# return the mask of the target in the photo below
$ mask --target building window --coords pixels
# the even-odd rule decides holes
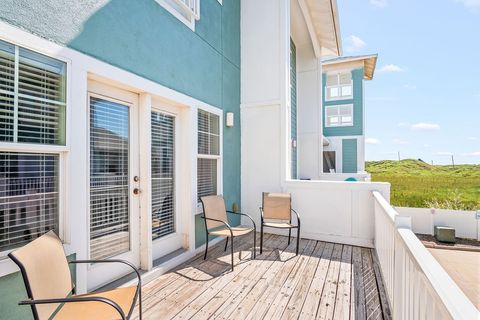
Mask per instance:
[[[198,149],[197,172],[197,192],[198,198],[205,196],[218,194],[218,175],[220,156],[220,118],[218,115],[201,110],[198,110]]]
[[[349,99],[353,97],[353,85],[352,76],[351,72],[343,72],[341,73],[327,74],[326,93],[326,100],[328,101],[330,100]]]
[[[334,151],[324,151],[323,154],[323,172],[326,173],[335,173],[336,171],[336,152]]]
[[[200,19],[200,0],[157,0],[155,1],[163,7],[174,16],[189,27],[190,29],[195,30],[195,21]]]
[[[65,145],[66,105],[66,63],[0,40],[0,231],[0,252],[8,251],[23,245],[51,230],[59,231],[59,186],[61,154],[58,150],[58,146]],[[1,149],[2,144],[6,149],[14,144],[16,152]],[[43,145],[42,152],[35,151],[34,145]]]
[[[326,127],[334,127],[353,126],[353,104],[344,104],[346,105],[325,106],[326,114]]]

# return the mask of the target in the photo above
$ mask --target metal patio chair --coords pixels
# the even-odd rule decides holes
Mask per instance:
[[[51,231],[24,246],[8,254],[20,269],[25,285],[29,300],[21,301],[18,305],[30,305],[34,320],[59,319],[130,319],[138,298],[139,304],[139,320],[142,316],[141,295],[141,281],[140,274],[133,265],[126,261],[118,260],[89,260],[67,261],[61,240]],[[139,283],[135,286],[114,289],[109,291],[99,292],[77,295],[71,276],[69,265],[80,263],[122,263],[131,267],[137,275]]]
[[[262,207],[260,207],[261,219],[260,244],[260,253],[263,253],[263,233],[264,227],[267,227],[283,229],[289,229],[288,241],[288,245],[290,244],[291,236],[291,229],[297,229],[296,255],[298,256],[300,235],[300,219],[299,215],[295,210],[291,208],[291,195],[287,193],[277,193],[263,192],[262,197]],[[297,221],[296,225],[292,224],[292,212],[296,214]]]
[[[218,236],[222,236],[226,237],[225,250],[226,251],[229,239],[231,238],[231,270],[234,271],[234,261],[233,257],[234,247],[234,238],[240,236],[245,235],[253,231],[253,258],[256,259],[256,226],[254,220],[248,215],[240,212],[226,211],[225,204],[223,197],[219,195],[202,197],[200,199],[202,203],[204,214],[203,218],[205,223],[206,237],[206,244],[204,256],[204,260],[206,259],[208,250],[208,240],[210,234]],[[231,227],[228,222],[227,213],[235,214],[247,217],[251,220],[253,227],[243,226]]]

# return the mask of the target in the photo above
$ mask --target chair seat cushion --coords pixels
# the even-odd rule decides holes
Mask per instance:
[[[290,223],[281,221],[277,222],[273,222],[269,221],[271,222],[264,222],[264,226],[268,227],[281,228],[288,228],[297,227]]]
[[[244,235],[249,233],[255,230],[251,227],[245,226],[239,226],[237,227],[232,227],[233,236],[235,237]],[[209,231],[210,234],[220,236],[230,237],[231,235],[230,230],[227,228],[220,228],[222,229],[212,230],[214,231]]]
[[[76,302],[74,303],[66,303],[58,312],[53,319],[57,320],[70,319],[93,319],[106,320],[121,319],[120,315],[114,308],[107,304],[99,302]],[[100,297],[109,299],[117,303],[127,317],[130,311],[134,306],[133,304],[137,288],[135,285],[131,287],[119,288],[108,291],[89,294],[79,295],[74,297]]]

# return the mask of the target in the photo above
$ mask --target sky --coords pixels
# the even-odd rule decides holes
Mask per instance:
[[[340,26],[345,56],[378,53],[377,65],[373,81],[365,81],[366,129],[366,160],[398,159],[398,151],[401,158],[413,158],[436,164],[449,164],[453,155],[455,163],[467,163],[480,164],[480,0],[337,0],[340,18]]]

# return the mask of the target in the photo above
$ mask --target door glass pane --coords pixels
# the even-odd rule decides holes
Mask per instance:
[[[129,216],[129,106],[98,98],[90,97],[90,257],[95,260],[114,256],[130,250]]]
[[[175,159],[175,145],[174,141],[175,123],[175,117],[157,112],[152,112],[151,115],[152,144],[151,149],[151,161],[152,175],[151,179],[152,189],[152,239],[154,240],[175,232],[175,222],[174,189],[175,183],[174,179]]]

